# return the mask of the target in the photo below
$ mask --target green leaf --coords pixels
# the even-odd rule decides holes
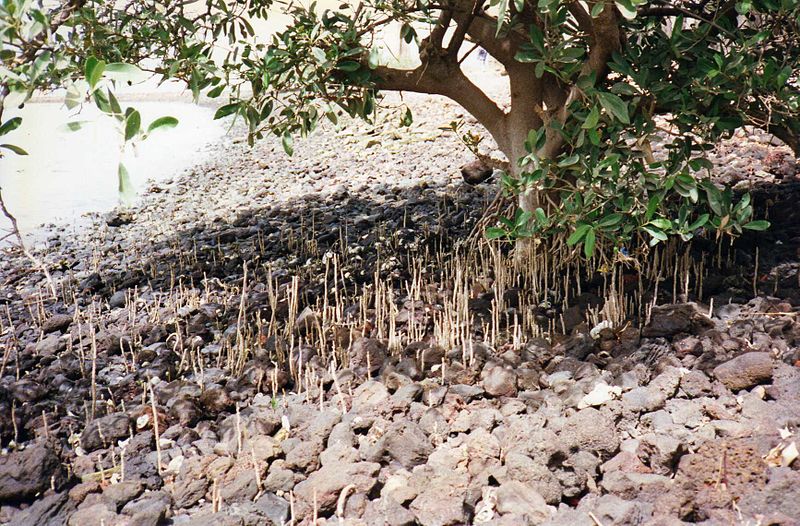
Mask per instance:
[[[503,26],[506,16],[508,9],[508,0],[499,0],[498,4],[498,8],[497,25],[495,37],[499,36]]]
[[[615,3],[618,9],[625,19],[632,20],[636,18],[636,8],[631,0],[615,0]]]
[[[709,221],[710,215],[708,214],[703,214],[694,222],[686,228],[690,232],[702,227]]]
[[[580,159],[580,157],[578,154],[574,154],[560,161],[557,166],[560,167],[565,167],[574,165],[578,163]]]
[[[406,112],[404,114],[401,118],[400,125],[402,127],[410,127],[413,122],[413,116],[411,111],[410,108],[406,108]]]
[[[654,240],[661,241],[666,241],[668,238],[667,234],[660,230],[656,228],[647,226],[644,226],[641,228],[651,235]],[[656,243],[651,243],[654,244]]]
[[[141,128],[141,114],[136,110],[132,110],[128,115],[126,119],[125,128],[125,133],[124,137],[126,142],[132,139],[140,132]]]
[[[347,72],[353,72],[358,70],[361,66],[360,62],[352,61],[344,61],[336,65],[339,70]]]
[[[374,70],[379,66],[380,62],[380,53],[379,48],[375,47],[371,49],[368,58],[368,67]]]
[[[584,242],[584,254],[587,258],[591,258],[594,253],[596,241],[596,235],[594,229],[590,229],[586,234]]]
[[[617,225],[623,220],[623,215],[619,213],[612,213],[602,218],[597,224],[597,228],[609,228]]]
[[[122,110],[119,101],[111,90],[112,89],[108,89],[107,92],[109,104],[111,111],[117,116],[118,120],[122,120]]]
[[[515,227],[520,228],[528,224],[533,214],[529,211],[524,212],[520,209],[518,209],[515,219]]]
[[[0,127],[0,136],[5,135],[19,128],[22,123],[22,117],[15,117],[10,119],[4,123]]]
[[[662,194],[656,194],[649,199],[647,208],[645,216],[645,220],[648,221],[652,218],[663,198]]]
[[[6,149],[11,151],[16,154],[21,156],[25,156],[29,154],[23,149],[15,145],[9,144],[0,144],[0,148]]]
[[[597,2],[592,6],[591,13],[592,18],[596,18],[602,11],[605,6],[605,2]]]
[[[672,222],[666,219],[660,218],[658,219],[654,219],[648,223],[654,226],[661,230],[670,230],[672,227]]]
[[[148,135],[154,131],[160,129],[164,129],[175,128],[179,123],[178,119],[174,117],[169,116],[165,116],[157,119],[152,122],[148,127],[147,131]]]
[[[582,240],[586,236],[587,232],[591,230],[591,225],[585,224],[580,224],[573,233],[567,240],[568,246],[573,246]]]
[[[66,123],[63,128],[67,131],[73,132],[78,131],[86,125],[91,123],[91,121],[86,120],[82,121],[71,121]]]
[[[237,112],[240,107],[240,103],[231,103],[220,107],[216,110],[214,117],[214,120],[220,119],[230,115]]]
[[[625,124],[630,124],[630,121],[627,104],[618,96],[612,93],[606,92],[599,92],[598,96],[600,103],[607,112],[612,115],[618,120]]]
[[[319,64],[323,64],[327,61],[327,57],[325,51],[318,47],[312,47],[312,54],[314,58]]]
[[[89,57],[86,62],[84,69],[86,80],[89,84],[90,88],[94,89],[99,81],[101,79],[106,66],[105,62],[94,57]]]
[[[757,231],[763,231],[768,229],[771,225],[770,221],[762,220],[755,220],[743,225],[743,228],[750,230]]]
[[[595,129],[599,121],[600,114],[598,106],[593,106],[590,112],[581,127],[584,129]]]
[[[83,102],[84,98],[83,94],[76,83],[72,83],[67,87],[67,91],[65,97],[65,105],[68,110],[71,110],[77,107]]]
[[[118,168],[118,192],[121,200],[125,203],[130,203],[135,195],[128,171],[123,163],[119,163]]]
[[[485,232],[486,238],[490,240],[498,239],[502,238],[506,236],[506,230],[500,227],[488,227]]]
[[[293,139],[292,135],[287,132],[282,137],[282,144],[283,148],[287,155],[292,156],[294,152],[293,145]]]
[[[704,185],[709,205],[713,212],[718,216],[723,216],[725,213],[723,195],[717,187],[712,182],[708,182]]]
[[[207,93],[207,97],[211,98],[215,98],[222,94],[224,90],[225,86],[223,85],[219,85],[211,90]]]
[[[119,63],[110,63],[106,65],[104,72],[115,79],[122,80],[130,80],[139,79],[147,75],[137,66],[130,64],[117,62]]]
[[[547,222],[547,217],[543,209],[542,208],[538,208],[534,211],[535,219],[536,217],[536,222],[541,226],[546,226],[548,221]]]

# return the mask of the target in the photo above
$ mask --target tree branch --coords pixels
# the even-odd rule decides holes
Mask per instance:
[[[444,37],[450,25],[452,18],[452,10],[442,10],[440,14],[435,26],[428,37],[428,41],[438,49],[442,49],[442,45]]]
[[[478,43],[492,56],[502,64],[507,67],[516,63],[515,56],[518,51],[521,44],[525,42],[525,38],[515,32],[511,32],[504,38],[500,39],[496,37],[497,20],[481,12],[480,14],[474,17],[467,31],[467,33],[472,40]]]
[[[455,32],[448,45],[448,54],[451,58],[456,59],[465,37],[477,14],[481,3],[477,0],[472,0],[472,6],[468,15],[459,18]]]
[[[422,65],[413,70],[401,70],[382,66],[375,69],[374,74],[376,78],[375,85],[380,90],[413,92],[440,95],[450,98],[475,117],[490,133],[504,153],[508,151],[510,143],[508,135],[506,115],[491,98],[465,76],[457,64],[430,56]]]
[[[590,36],[591,42],[589,53],[581,69],[581,76],[586,77],[594,74],[594,82],[599,83],[607,73],[608,69],[607,65],[614,51],[621,47],[620,30],[617,20],[616,8],[614,2],[610,0],[598,0],[604,2],[604,8],[597,17],[593,18]],[[546,131],[546,144],[536,153],[542,158],[554,158],[563,150],[564,138],[559,130],[549,127]],[[567,121],[570,104],[580,96],[580,89],[576,86],[572,86],[562,99],[562,103],[554,108],[551,112],[552,118],[563,124]]]
[[[578,1],[574,1],[567,4],[567,8],[576,20],[580,29],[587,34],[591,38],[593,35],[593,20],[591,16]]]
[[[604,8],[596,18],[592,19],[592,45],[587,59],[582,69],[582,74],[587,75],[594,73],[598,83],[607,71],[607,65],[613,53],[620,48],[621,35],[617,20],[616,8],[614,2],[602,0],[605,4]]]

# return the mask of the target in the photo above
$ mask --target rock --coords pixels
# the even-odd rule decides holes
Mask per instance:
[[[485,391],[480,386],[474,385],[457,384],[449,386],[449,392],[453,393],[459,396],[468,402],[475,398],[479,397],[483,395]]]
[[[185,427],[190,427],[196,424],[202,415],[194,400],[187,398],[182,398],[175,401],[169,411],[169,416],[172,421],[177,421],[180,426]]]
[[[130,435],[130,419],[128,415],[124,413],[114,413],[94,420],[90,423],[81,435],[81,447],[88,452],[112,445],[118,440],[126,438]]]
[[[245,519],[241,516],[230,514],[231,510],[224,511],[215,513],[206,511],[192,516],[190,520],[179,522],[183,526],[245,526]],[[248,521],[247,526],[260,526],[255,517],[252,521]]]
[[[42,326],[42,330],[45,334],[55,332],[62,332],[68,328],[73,321],[73,316],[65,314],[55,314],[44,322]]]
[[[708,378],[703,372],[696,370],[691,370],[681,379],[680,388],[686,396],[694,398],[709,395],[712,391],[712,384]]]
[[[23,450],[0,456],[0,501],[14,501],[28,499],[50,488],[53,482],[57,488],[64,482],[64,472],[60,459],[53,450],[47,444],[42,443],[28,447]]]
[[[163,523],[165,517],[168,509],[168,503],[158,499],[146,499],[134,514],[132,514],[129,522],[129,526],[158,526]]]
[[[307,440],[302,442],[294,447],[286,453],[286,466],[290,469],[305,472],[315,471],[319,467],[320,455],[324,448],[323,440],[317,439],[315,440]]]
[[[619,396],[622,392],[622,388],[618,386],[610,386],[604,382],[601,381],[596,384],[592,391],[591,391],[582,398],[578,404],[578,409],[582,409],[594,406],[600,406]]]
[[[766,487],[760,491],[749,491],[745,493],[737,504],[743,512],[753,518],[753,523],[760,516],[771,518],[763,523],[782,524],[791,524],[800,517],[800,472],[784,467],[771,470]],[[774,517],[780,514],[784,517]]]
[[[385,435],[385,442],[384,446],[386,451],[389,456],[400,463],[405,469],[410,469],[417,465],[425,463],[433,449],[429,439],[419,426],[412,422],[404,422],[399,425],[392,426]]]
[[[200,395],[200,403],[205,410],[213,415],[216,415],[222,412],[232,410],[234,403],[227,391],[220,387],[214,387],[206,390]]]
[[[701,341],[696,336],[690,336],[674,342],[673,341],[672,346],[679,358],[683,358],[688,355],[693,355],[697,356],[702,353],[703,349]]]
[[[219,491],[220,496],[224,502],[237,502],[252,501],[258,492],[257,482],[255,478],[255,473],[250,469],[240,473],[231,481],[222,485]]]
[[[462,166],[460,170],[463,180],[470,185],[476,185],[484,182],[488,180],[492,177],[494,170],[480,159],[476,159]]]
[[[88,494],[100,492],[102,488],[101,484],[97,481],[89,481],[80,483],[72,487],[68,492],[69,498],[76,504],[81,504]]]
[[[303,310],[297,317],[295,321],[295,330],[301,333],[304,333],[320,325],[320,319],[318,315],[314,310],[307,306]]]
[[[674,490],[674,485],[671,479],[665,476],[648,473],[641,473],[633,472],[627,473],[619,470],[606,473],[600,482],[600,486],[607,492],[618,496],[627,500],[637,499],[651,502],[665,494]]]
[[[374,381],[369,381],[364,383],[354,390],[352,404],[352,409],[357,413],[365,412],[385,406],[390,396],[388,391],[384,384]]]
[[[597,497],[593,496],[590,498],[582,499],[577,509],[590,512],[599,524],[643,524],[647,523],[653,512],[654,506],[646,502],[624,500],[617,496],[613,495],[605,495]]]
[[[172,496],[174,504],[176,508],[188,508],[197,503],[200,499],[204,497],[208,488],[208,481],[203,477],[197,478],[188,478],[188,480],[182,478],[175,482],[172,491]]]
[[[634,413],[654,411],[663,407],[666,402],[667,396],[658,390],[647,387],[636,387],[622,395],[622,406],[625,411]]]
[[[508,396],[508,397],[516,395],[517,391],[517,378],[515,373],[512,369],[503,367],[495,364],[487,364],[484,368],[482,374],[482,386],[489,395],[497,397]]]
[[[653,471],[639,459],[638,455],[633,452],[623,450],[611,459],[604,463],[600,468],[602,473],[608,473],[616,471],[621,471],[625,473],[650,473]]]
[[[749,437],[740,439],[717,439],[704,442],[693,453],[682,456],[674,479],[675,491],[663,493],[656,504],[660,511],[670,510],[674,513],[692,513],[699,517],[706,517],[719,510],[728,510],[732,499],[762,491],[767,484],[768,476],[768,468],[764,458],[772,443],[764,437]],[[721,454],[725,461],[724,468],[725,484],[716,484],[720,476]]]
[[[638,457],[648,460],[647,464],[656,474],[665,475],[671,475],[681,457],[686,451],[685,447],[678,439],[665,434],[649,433],[644,435],[640,439],[641,442],[637,451]]]
[[[105,216],[105,220],[107,225],[114,228],[129,224],[134,221],[135,217],[131,211],[120,209],[107,213]]]
[[[103,492],[103,498],[117,513],[125,504],[139,496],[143,492],[144,488],[140,482],[132,481],[126,481],[108,486]]]
[[[118,291],[113,294],[109,300],[109,306],[112,308],[121,308],[125,307],[127,300],[127,289],[123,289]]]
[[[16,401],[22,404],[28,404],[40,400],[46,396],[48,392],[46,386],[42,385],[27,378],[23,378],[13,383],[9,388],[10,393]]]
[[[75,509],[77,504],[68,497],[67,493],[53,493],[42,498],[34,502],[30,507],[14,516],[8,526],[62,526],[67,522],[67,518]]]
[[[132,526],[157,526],[163,523],[164,519],[169,508],[170,502],[168,495],[160,491],[146,493],[136,501],[132,501],[125,505],[122,510],[123,514],[130,516],[129,524]]]
[[[348,355],[350,358],[350,367],[356,370],[362,369],[367,370],[369,375],[373,375],[379,371],[385,362],[387,354],[387,350],[386,345],[379,340],[372,338],[366,338],[362,337],[357,339],[353,342],[348,350]]]
[[[91,506],[81,508],[71,515],[66,526],[73,526],[108,525],[115,524],[118,517],[105,503],[98,503]]]
[[[667,305],[657,305],[652,308],[650,315],[650,323],[642,329],[642,335],[647,338],[670,337],[680,333],[695,333],[704,328],[713,328],[713,323],[706,314],[701,312],[695,303],[680,303]]]
[[[400,387],[392,396],[392,405],[400,409],[405,409],[413,402],[419,399],[423,391],[422,387],[417,382]]]
[[[422,493],[413,500],[410,506],[410,510],[422,526],[445,526],[466,524],[467,515],[464,505],[464,495],[457,488],[453,491],[447,492],[430,490]]]
[[[531,487],[550,504],[557,504],[561,502],[562,494],[562,488],[557,478],[548,468],[543,462],[537,462],[529,456],[514,452],[509,452],[505,457],[505,464],[507,476],[510,480],[521,482]]]
[[[620,442],[619,435],[613,421],[603,413],[593,408],[588,408],[579,411],[565,421],[560,433],[560,446],[567,451],[571,449],[610,454],[618,450]]]
[[[369,525],[392,526],[413,526],[415,523],[415,517],[410,511],[402,506],[391,498],[382,498],[368,502],[363,517],[364,522]]]
[[[263,515],[271,520],[275,524],[284,524],[288,522],[290,511],[290,504],[284,499],[268,491],[256,501],[255,506]]]
[[[278,465],[281,460],[275,462],[271,465],[264,483],[264,489],[267,491],[277,492],[278,491],[289,491],[295,486],[295,476],[293,472]]]
[[[332,511],[335,507],[341,491],[349,485],[353,485],[356,492],[369,493],[378,481],[376,476],[380,468],[380,464],[368,462],[361,462],[352,464],[335,464],[324,466],[319,470],[310,474],[308,478],[295,486],[294,491],[296,517],[301,518],[307,517],[312,511],[315,501],[319,511],[325,513]]]
[[[552,513],[552,509],[546,503],[542,496],[533,488],[529,485],[515,481],[509,481],[502,484],[496,490],[496,507],[497,511],[504,514],[509,513],[524,517],[528,523],[540,524],[547,520]]]
[[[49,335],[37,343],[35,347],[36,353],[40,356],[47,357],[55,355],[66,348],[66,342],[62,340],[60,334],[49,334]]]
[[[714,376],[727,387],[733,391],[737,391],[749,388],[762,383],[766,383],[772,378],[773,372],[773,360],[769,353],[761,352],[751,352],[743,354],[716,367],[713,371]]]

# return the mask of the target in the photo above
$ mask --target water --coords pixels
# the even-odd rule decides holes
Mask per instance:
[[[80,115],[68,111],[61,102],[28,102],[22,110],[16,110],[12,103],[6,106],[4,120],[18,115],[24,118],[22,127],[1,139],[24,148],[30,156],[7,155],[0,160],[0,184],[6,204],[17,219],[20,229],[30,241],[38,241],[39,225],[54,223],[66,229],[78,227],[83,223],[82,218],[88,212],[105,212],[120,204],[117,175],[121,140],[115,121],[102,115],[96,108],[87,106]],[[133,106],[142,114],[144,126],[159,116],[172,115],[181,121],[177,128],[160,132],[139,145],[136,156],[129,154],[124,158],[135,191],[140,192],[147,188],[147,180],[157,181],[171,178],[207,157],[208,147],[226,132],[224,124],[213,121],[213,109],[184,102],[125,102],[123,97],[123,106]],[[404,67],[414,67],[415,49],[400,43],[400,24],[390,24],[384,27],[376,43],[387,62]],[[182,87],[168,84],[159,86],[151,79],[131,88],[118,90],[119,95],[148,100],[162,100],[165,94],[169,100],[181,100],[178,94]],[[276,6],[270,19],[257,23],[258,34],[268,37],[283,28],[291,20]],[[317,3],[317,9],[335,8],[342,3],[337,0],[323,0]],[[76,120],[89,122],[78,131],[69,131],[65,124]],[[0,214],[0,239],[4,236],[11,223]],[[465,64],[478,63],[473,56]]]
[[[6,118],[18,115],[24,118],[22,127],[3,138],[25,149],[29,156],[7,155],[0,160],[0,185],[6,205],[16,217],[21,231],[29,238],[37,232],[37,227],[44,223],[55,223],[67,227],[80,224],[82,216],[88,212],[105,212],[120,204],[117,171],[121,158],[120,146],[122,141],[114,120],[102,115],[94,108],[86,108],[78,115],[69,111],[60,102],[27,103],[23,110],[6,111]],[[127,104],[140,111],[145,126],[156,118],[167,115],[176,117],[180,122],[176,128],[158,131],[137,146],[136,152],[128,152],[123,159],[136,192],[146,189],[148,180],[158,181],[174,177],[184,169],[204,160],[209,155],[208,146],[227,132],[223,124],[213,121],[213,109],[184,102],[132,102]],[[79,131],[69,131],[66,122],[88,121]],[[7,230],[11,223],[4,217],[0,217],[0,229]]]

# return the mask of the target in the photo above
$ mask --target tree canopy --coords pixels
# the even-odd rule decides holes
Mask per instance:
[[[123,109],[114,94],[114,86],[139,70],[186,83],[196,97],[225,97],[216,117],[235,115],[246,121],[251,141],[275,134],[291,154],[294,136],[310,133],[322,118],[336,122],[341,115],[372,119],[383,91],[414,91],[445,96],[457,102],[483,125],[509,161],[504,186],[521,197],[518,212],[487,231],[489,237],[525,237],[561,234],[591,257],[597,246],[625,248],[635,236],[654,244],[676,235],[688,240],[700,231],[736,233],[767,228],[767,221],[754,220],[749,196],[740,197],[711,183],[706,151],[741,127],[754,126],[775,135],[800,156],[800,51],[800,6],[796,0],[374,0],[343,2],[334,9],[274,0],[134,1],[98,0],[0,0],[0,136],[10,134],[22,121],[2,118],[3,101],[15,95],[23,100],[38,91],[65,86],[68,106],[90,102],[119,120],[128,141],[174,121],[155,122],[147,128],[134,108]],[[480,46],[502,65],[509,76],[510,106],[501,107],[462,71],[463,59]],[[418,59],[411,66],[398,63],[377,52],[383,29],[399,25],[401,38],[418,50]],[[290,14],[290,26],[268,39],[258,33],[259,22],[278,11]],[[663,135],[665,147],[655,152],[650,140]],[[9,142],[0,148],[23,153]]]

